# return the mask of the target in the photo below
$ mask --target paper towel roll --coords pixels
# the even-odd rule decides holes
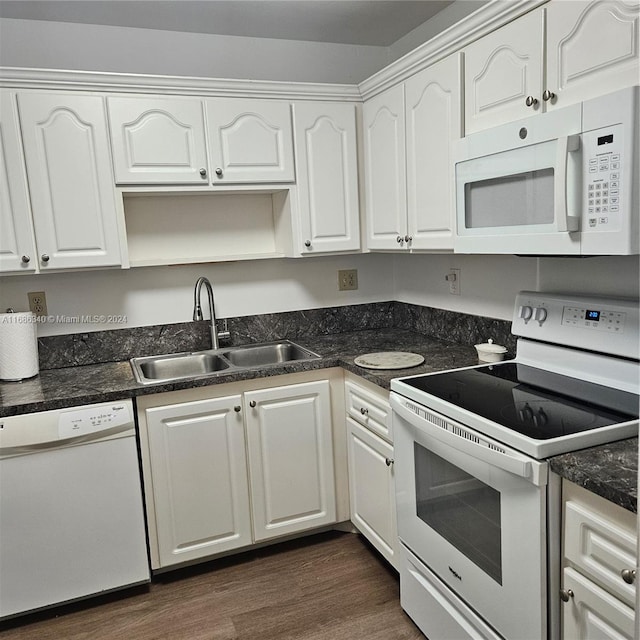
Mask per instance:
[[[37,327],[35,315],[31,312],[19,312],[15,313],[0,313],[0,380],[11,381],[17,381],[37,375],[39,370],[37,336]]]

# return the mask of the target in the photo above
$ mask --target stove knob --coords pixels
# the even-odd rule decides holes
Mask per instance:
[[[533,310],[531,306],[525,305],[524,305],[520,307],[519,312],[519,317],[523,319],[526,323],[530,320],[533,314]]]
[[[543,307],[536,307],[534,317],[536,321],[538,321],[539,325],[542,325],[546,319],[548,314],[547,313],[547,309]]]

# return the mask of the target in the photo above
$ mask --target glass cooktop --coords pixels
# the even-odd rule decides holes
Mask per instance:
[[[403,384],[437,397],[454,405],[534,439],[546,440],[638,419],[638,395],[516,363],[499,364],[403,379]]]

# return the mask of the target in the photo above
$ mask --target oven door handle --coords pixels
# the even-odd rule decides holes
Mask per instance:
[[[425,437],[431,438],[474,458],[480,460],[514,475],[527,480],[538,486],[546,484],[547,479],[544,471],[545,465],[535,464],[526,456],[508,448],[486,436],[470,430],[451,419],[447,419],[418,407],[418,410],[434,417],[434,421],[417,414],[405,406],[405,401],[399,399],[392,392],[390,399],[393,411]]]

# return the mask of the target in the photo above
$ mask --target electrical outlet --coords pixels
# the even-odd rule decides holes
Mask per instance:
[[[45,316],[47,315],[47,306],[45,293],[43,290],[38,292],[28,292],[28,296],[29,306],[30,310],[38,317]]]
[[[450,268],[445,278],[449,285],[449,293],[453,295],[460,295],[461,282],[460,281],[460,268]]]
[[[358,280],[357,269],[353,269],[349,270],[338,270],[338,291],[353,290],[358,290]]]

